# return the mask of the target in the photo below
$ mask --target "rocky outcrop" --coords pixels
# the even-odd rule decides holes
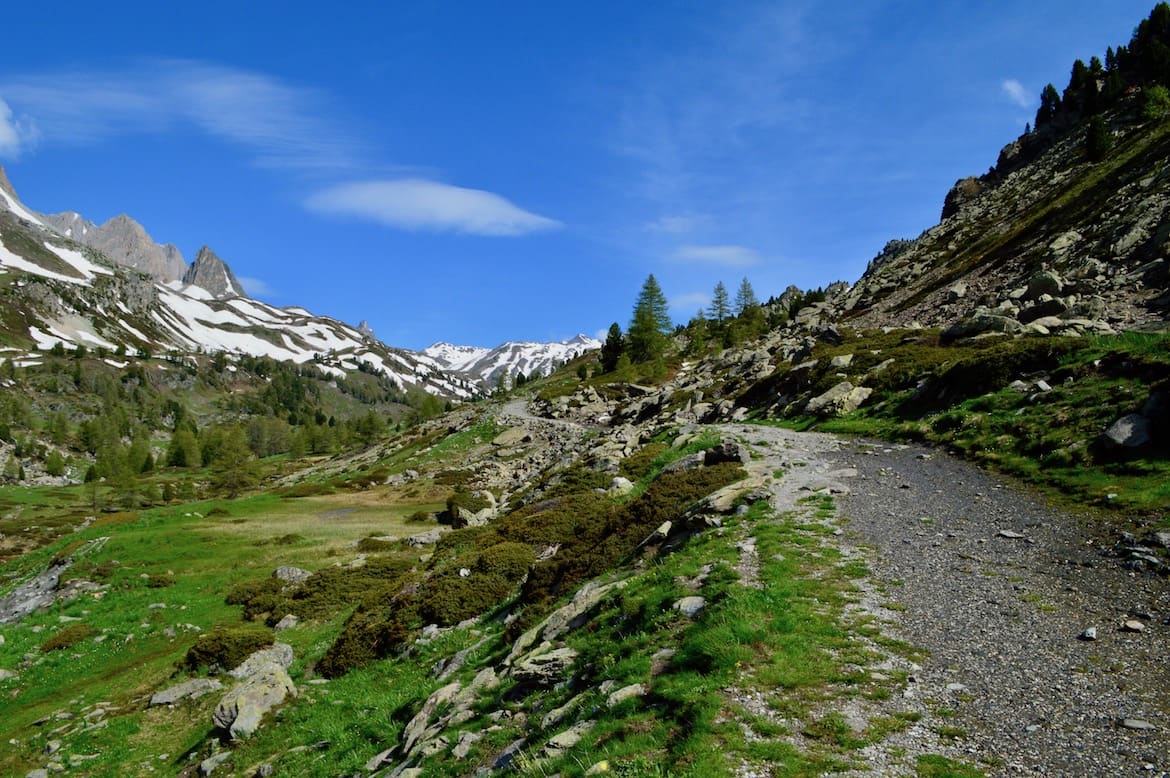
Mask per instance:
[[[245,295],[245,291],[226,263],[207,246],[202,246],[191,265],[182,276],[182,283],[197,286],[209,292],[216,298],[224,298]]]
[[[216,726],[226,730],[233,740],[249,738],[258,729],[265,715],[275,707],[283,703],[288,696],[297,696],[297,690],[286,669],[292,658],[292,649],[286,645],[277,644],[272,647],[252,654],[239,666],[230,672],[230,676],[242,679],[220,701],[216,707],[212,719]]]
[[[99,226],[72,211],[43,217],[49,226],[73,240],[98,250],[112,261],[144,273],[156,280],[164,282],[179,281],[187,270],[187,265],[178,248],[171,244],[160,245],[154,241],[141,224],[123,213]]]

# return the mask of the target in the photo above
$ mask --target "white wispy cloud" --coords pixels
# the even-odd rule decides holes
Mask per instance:
[[[460,187],[423,179],[396,179],[345,183],[322,190],[309,198],[305,204],[310,210],[359,217],[400,229],[464,233],[489,236],[514,236],[561,227],[561,222],[525,210],[499,195],[487,191]]]
[[[1020,82],[1014,79],[1006,79],[1001,84],[1001,92],[1012,102],[1018,106],[1024,108],[1029,108],[1034,105],[1035,100]]]
[[[262,296],[271,296],[275,294],[275,291],[268,283],[261,279],[242,276],[237,276],[237,280],[242,284],[246,293],[251,297]]]
[[[0,77],[0,96],[21,112],[45,143],[90,144],[113,136],[167,131],[179,126],[193,126],[214,137],[247,148],[259,164],[301,169],[353,167],[363,145],[337,124],[324,117],[335,114],[326,96],[309,89],[293,86],[271,76],[243,69],[185,60],[151,60],[117,70],[56,71]]]
[[[675,295],[668,298],[668,303],[671,309],[680,312],[693,312],[706,307],[710,301],[709,294],[698,292]]]
[[[677,248],[671,257],[678,261],[711,264],[732,267],[744,267],[758,264],[762,259],[756,250],[747,247],[735,245],[688,245]]]
[[[0,156],[11,158],[18,156],[25,146],[31,139],[32,135],[31,130],[26,123],[17,120],[10,107],[4,100],[0,98]]]
[[[660,217],[644,225],[644,229],[650,232],[679,235],[693,232],[705,226],[710,222],[710,218],[704,215],[694,214],[684,214],[682,215],[668,215]]]

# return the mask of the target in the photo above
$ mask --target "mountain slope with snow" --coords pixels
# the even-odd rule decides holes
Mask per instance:
[[[22,205],[0,170],[0,356],[34,362],[39,352],[57,346],[168,353],[223,351],[298,363],[312,362],[337,375],[354,370],[383,372],[401,389],[415,387],[443,397],[466,400],[477,393],[473,384],[444,370],[432,357],[390,347],[341,321],[314,315],[302,308],[278,308],[234,292],[239,287],[223,263],[206,261],[223,287],[213,291],[177,280],[162,282],[149,273],[114,262],[98,250],[63,235]],[[221,300],[216,293],[232,293]]]
[[[505,375],[512,380],[519,374],[529,377],[534,373],[546,375],[561,364],[586,352],[600,348],[601,342],[579,333],[573,338],[559,342],[507,342],[492,349],[456,345],[440,342],[426,348],[421,353],[432,358],[445,369],[475,383],[486,392],[494,389]]]

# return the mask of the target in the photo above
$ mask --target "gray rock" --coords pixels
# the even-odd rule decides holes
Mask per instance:
[[[567,679],[579,653],[571,647],[554,648],[542,646],[523,658],[513,666],[512,676],[520,684],[542,688],[548,688]]]
[[[664,473],[671,473],[690,472],[704,466],[706,461],[706,456],[704,452],[701,452],[685,456],[665,466],[662,471]]]
[[[1046,294],[1053,296],[1059,295],[1064,287],[1064,283],[1060,276],[1051,271],[1042,271],[1032,276],[1028,281],[1025,299],[1030,300],[1035,300]]]
[[[516,756],[527,744],[527,738],[519,738],[508,745],[498,754],[492,764],[492,768],[498,770],[506,768],[512,763]]]
[[[407,537],[405,542],[412,547],[419,548],[437,543],[443,533],[440,528],[436,528]]]
[[[43,571],[24,583],[20,584],[7,595],[0,598],[0,623],[14,622],[35,611],[53,604],[60,581],[60,577],[72,564],[73,560],[68,558],[50,565]]]
[[[0,682],[3,682],[12,679],[18,678],[20,676],[17,672],[5,669],[0,668]]]
[[[459,734],[458,740],[452,751],[452,755],[458,760],[462,760],[466,759],[472,749],[484,736],[483,732],[464,731]]]
[[[606,703],[608,708],[613,708],[630,699],[637,698],[645,696],[648,690],[644,684],[638,683],[623,687],[609,694]]]
[[[617,476],[612,479],[608,492],[611,494],[620,496],[628,494],[634,490],[634,484],[628,479],[621,476]]]
[[[1148,419],[1137,414],[1129,414],[1116,420],[1102,435],[1102,439],[1106,446],[1116,448],[1136,448],[1146,444],[1150,441],[1150,431]]]
[[[291,584],[301,584],[311,576],[313,572],[292,566],[283,566],[277,568],[273,573],[273,577]]]
[[[840,370],[848,368],[853,361],[854,355],[850,353],[832,357],[830,361],[830,368],[833,369]]]
[[[297,696],[297,690],[284,667],[274,660],[266,663],[225,695],[216,707],[213,716],[213,724],[227,730],[233,739],[242,739],[250,736],[258,729],[265,714],[273,708],[283,703],[288,696]]]
[[[705,598],[697,595],[691,595],[680,599],[673,604],[672,608],[681,613],[689,618],[693,618],[699,614],[705,606]]]
[[[184,699],[195,699],[208,693],[222,689],[222,685],[217,679],[196,678],[153,694],[148,704],[151,707],[161,705],[170,705]]]
[[[292,646],[282,643],[275,643],[271,647],[257,651],[250,655],[238,666],[229,671],[230,676],[237,679],[246,679],[267,669],[269,665],[275,665],[283,669],[291,665],[294,657]]]
[[[230,759],[232,755],[230,751],[225,751],[207,758],[200,763],[198,769],[200,775],[205,776],[212,775],[216,769]]]
[[[297,616],[293,614],[287,614],[274,626],[274,630],[278,632],[293,628],[299,624],[299,620]]]
[[[580,743],[584,736],[596,726],[596,721],[587,720],[576,723],[568,729],[557,734],[550,738],[543,748],[544,754],[549,757],[557,757]]]
[[[1158,729],[1155,725],[1142,719],[1132,718],[1125,718],[1120,721],[1120,726],[1126,729],[1141,731],[1153,731]]]
[[[706,467],[728,462],[746,464],[750,462],[750,454],[746,447],[733,442],[724,442],[704,452],[704,463]]]
[[[1096,627],[1088,627],[1080,634],[1079,638],[1086,641],[1094,641],[1097,639],[1098,635]]]
[[[808,401],[805,407],[806,413],[822,416],[836,416],[848,414],[858,409],[872,393],[872,389],[865,387],[855,387],[847,380],[836,385],[824,393]]]

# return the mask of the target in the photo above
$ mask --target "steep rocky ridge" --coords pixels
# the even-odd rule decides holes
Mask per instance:
[[[1170,234],[1170,178],[1164,162],[1170,155],[1170,123],[1136,119],[1137,94],[1106,115],[1115,142],[1107,157],[1094,163],[1085,156],[1086,127],[1068,132],[1035,159],[1016,165],[1010,162],[1019,151],[1019,140],[1006,147],[997,168],[981,179],[962,179],[947,197],[943,221],[912,241],[891,241],[852,288],[834,301],[836,310],[854,327],[925,325],[947,327],[979,317],[955,334],[968,335],[984,331],[1078,332],[1163,327],[1170,308],[1170,267],[1167,263]]]
[[[187,265],[178,248],[171,244],[160,245],[154,241],[141,224],[124,214],[113,217],[102,225],[98,225],[73,212],[65,212],[54,215],[42,215],[43,222],[64,236],[97,250],[113,261],[142,272],[154,279],[164,282],[180,281],[187,271]]]

